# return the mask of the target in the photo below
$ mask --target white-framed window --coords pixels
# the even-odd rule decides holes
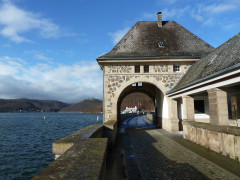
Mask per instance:
[[[180,70],[180,66],[178,65],[173,65],[173,72],[179,72]]]

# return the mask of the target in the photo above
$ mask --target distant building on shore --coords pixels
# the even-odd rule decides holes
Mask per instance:
[[[127,106],[126,108],[122,113],[122,114],[131,113],[137,113],[138,109],[138,107],[136,106]]]

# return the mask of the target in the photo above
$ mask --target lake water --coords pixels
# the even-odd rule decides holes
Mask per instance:
[[[19,179],[20,180],[30,179],[48,165],[54,160],[54,156],[52,153],[52,143],[73,132],[92,124],[99,124],[103,122],[102,114],[93,114],[71,113],[0,113],[0,180]],[[99,121],[97,121],[97,116],[99,116]]]

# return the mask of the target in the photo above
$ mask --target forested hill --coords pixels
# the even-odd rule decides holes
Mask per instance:
[[[89,99],[86,99],[78,103],[74,104],[71,105],[67,107],[62,109],[60,112],[79,112],[96,113],[100,113],[102,111],[101,108],[98,107],[101,106],[102,102],[101,100],[92,98],[87,98]]]
[[[51,100],[41,100],[19,99],[0,99],[0,112],[74,112],[95,113],[101,113],[102,111],[102,100],[97,99],[93,98],[88,98],[78,103],[72,104],[67,104],[59,101]],[[126,97],[123,101],[121,107],[121,111],[123,111],[126,107],[127,106],[137,106],[143,111],[153,111],[154,109],[154,104],[151,98],[146,95],[142,93],[133,93],[126,96]]]
[[[59,101],[49,100],[39,100],[21,99],[0,99],[0,112],[57,112],[66,107],[70,105]]]

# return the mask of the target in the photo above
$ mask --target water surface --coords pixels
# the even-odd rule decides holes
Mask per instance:
[[[20,179],[18,180],[30,179],[53,161],[54,157],[52,153],[52,143],[73,132],[92,124],[102,123],[102,114],[94,114],[72,113],[0,113],[0,179],[6,180],[11,179]],[[97,121],[97,116],[99,116],[99,121]]]

